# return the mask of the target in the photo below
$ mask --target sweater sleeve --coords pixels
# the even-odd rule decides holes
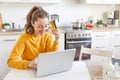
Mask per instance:
[[[47,52],[55,51],[59,50],[59,41],[54,41],[53,35],[49,35],[48,39],[47,40]]]
[[[28,68],[28,66],[29,62],[24,60],[22,60],[20,59],[22,54],[23,54],[23,52],[25,48],[25,44],[22,37],[21,36],[14,46],[8,59],[7,63],[9,67],[12,67],[22,69]]]

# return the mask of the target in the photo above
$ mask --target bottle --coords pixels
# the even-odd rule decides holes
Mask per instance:
[[[13,21],[12,23],[12,29],[16,28],[15,27],[15,23]]]
[[[81,19],[81,28],[82,30],[86,28],[85,27],[83,19]]]

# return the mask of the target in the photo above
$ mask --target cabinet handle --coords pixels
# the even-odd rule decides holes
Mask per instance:
[[[120,36],[120,34],[115,34],[115,36]]]
[[[104,47],[100,46],[102,47],[95,47],[98,48],[106,48]]]
[[[105,37],[105,35],[96,35],[96,37]]]
[[[11,41],[16,41],[16,39],[4,39],[6,40],[2,40],[6,42]]]
[[[91,41],[69,41],[65,42],[69,44],[70,42],[70,44],[73,43],[86,43],[90,42],[91,44]]]
[[[114,45],[114,47],[120,47],[120,45]]]

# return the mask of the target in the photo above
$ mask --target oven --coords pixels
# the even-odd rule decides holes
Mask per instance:
[[[74,59],[75,61],[79,60],[80,53],[82,44],[84,47],[91,48],[92,38],[92,31],[90,30],[74,30],[72,31],[67,31],[65,35],[65,49],[69,49],[76,48],[75,58]],[[91,55],[90,57],[90,54],[84,54],[83,52],[82,59],[83,60],[90,59]]]

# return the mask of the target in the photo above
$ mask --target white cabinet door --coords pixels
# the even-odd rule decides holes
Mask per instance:
[[[112,39],[111,44],[111,48],[113,49],[111,49],[113,52],[114,57],[119,57],[120,59],[120,38],[118,39]]]
[[[92,43],[92,47],[93,49],[104,50],[110,50],[110,41],[108,40],[94,40]]]
[[[114,39],[120,39],[120,31],[111,31],[111,38]]]
[[[92,41],[92,48],[95,49],[105,50],[109,50],[110,48],[110,32],[109,31],[107,32],[93,32]]]
[[[7,60],[10,53],[13,47],[15,42],[16,42],[16,40],[19,36],[20,35],[16,35],[14,36],[0,36],[0,80],[4,79],[3,78],[4,76],[5,78],[5,76],[8,72],[10,69],[7,65]]]
[[[111,43],[110,41],[111,47],[112,52],[113,50],[113,54],[116,58],[117,57],[119,56],[120,58],[120,31],[112,31],[111,34]]]
[[[58,50],[64,50],[65,48],[65,34],[61,33],[63,34],[60,34],[60,38],[59,41],[60,45],[60,49]]]

